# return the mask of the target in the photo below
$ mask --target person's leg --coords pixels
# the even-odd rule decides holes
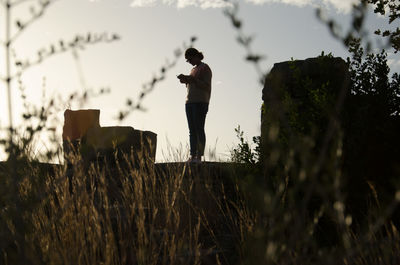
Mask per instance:
[[[196,103],[195,114],[195,127],[197,139],[196,138],[197,145],[196,150],[197,148],[197,156],[201,161],[201,158],[204,154],[205,145],[206,141],[205,128],[205,123],[206,115],[208,111],[208,103],[198,103],[197,105]]]
[[[192,158],[196,156],[197,154],[197,139],[195,121],[195,107],[193,103],[187,103],[185,106],[186,113],[189,131],[189,132],[190,154]]]

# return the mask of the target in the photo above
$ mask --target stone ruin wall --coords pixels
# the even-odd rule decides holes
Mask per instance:
[[[150,131],[146,131],[136,130],[132,127],[126,126],[118,126],[102,127],[99,122],[100,110],[96,109],[88,109],[84,110],[66,110],[64,113],[63,139],[64,157],[67,162],[71,160],[73,155],[78,152],[86,162],[91,162],[105,159],[109,161],[115,160],[114,155],[115,151],[118,151],[119,158],[123,159],[123,154],[131,155],[131,151],[135,158],[144,158],[150,160],[154,163],[156,154],[157,135]]]

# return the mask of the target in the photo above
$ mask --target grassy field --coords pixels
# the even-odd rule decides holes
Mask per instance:
[[[232,167],[227,164],[206,163],[201,166],[180,163],[148,164],[143,161],[134,163],[128,159],[111,168],[105,164],[93,164],[88,167],[78,162],[71,167],[25,162],[20,161],[12,166],[7,163],[1,163],[2,186],[1,237],[2,258],[0,263],[9,264],[219,264],[231,264],[239,260],[239,253],[237,248],[243,240],[246,214],[242,208],[238,188],[229,177]]]
[[[19,161],[0,164],[1,184],[0,240],[1,254],[0,264],[220,264],[400,264],[400,239],[396,227],[382,215],[378,215],[368,221],[365,228],[358,230],[352,226],[352,218],[345,214],[345,205],[326,202],[317,210],[304,209],[304,198],[294,196],[299,190],[287,185],[285,198],[280,197],[279,192],[272,193],[257,180],[261,172],[246,165],[230,163],[205,163],[197,165],[175,162],[158,164],[148,163],[125,156],[125,161],[117,161],[112,168],[105,163],[85,165],[77,159],[71,167]],[[325,209],[332,209],[337,215],[327,216],[331,211]],[[301,185],[320,185],[315,183],[305,182]]]

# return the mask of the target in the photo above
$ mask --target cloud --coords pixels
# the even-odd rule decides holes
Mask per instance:
[[[292,5],[301,7],[312,4],[313,0],[246,0],[246,2],[258,5],[261,5],[271,3],[279,3]]]
[[[244,2],[257,5],[262,5],[272,3],[278,3],[302,7],[306,6],[321,7],[329,9],[333,9],[341,13],[347,13],[351,11],[353,4],[358,2],[361,0],[243,0]],[[217,8],[226,7],[230,1],[220,0],[133,0],[131,4],[132,7],[144,7],[153,6],[157,4],[163,4],[173,6],[175,6],[180,9],[191,6],[194,7],[198,7],[203,9],[212,8]]]
[[[400,67],[400,60],[398,59],[388,59],[387,63],[390,68],[395,68]]]
[[[335,11],[342,13],[347,13],[351,11],[353,4],[354,4],[360,1],[358,0],[246,0],[246,2],[255,4],[259,5],[271,3],[279,3],[291,5],[301,7],[307,6],[320,7],[337,10]]]
[[[359,0],[323,0],[323,4],[329,7],[332,7],[338,11],[344,13],[349,13],[352,9],[353,5],[360,2]]]
[[[197,6],[204,9],[211,8],[218,8],[225,7],[227,4],[227,2],[223,0],[177,0],[177,7],[179,8],[183,8],[189,6]],[[170,0],[169,0],[169,2],[174,2]]]
[[[131,4],[131,7],[148,7],[156,5],[158,3],[172,6],[173,5],[177,7],[179,9],[192,6],[195,7],[199,7],[203,9],[214,8],[220,8],[225,7],[229,4],[226,1],[222,0],[133,0]]]
[[[155,0],[133,0],[130,6],[133,7],[150,7],[155,6],[155,5],[157,1]]]

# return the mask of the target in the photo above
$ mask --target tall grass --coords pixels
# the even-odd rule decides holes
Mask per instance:
[[[389,220],[388,208],[379,205],[377,195],[366,215],[367,230],[354,228],[338,182],[334,185],[312,177],[306,166],[297,171],[293,156],[288,157],[288,171],[293,179],[291,183],[284,179],[269,187],[264,185],[257,175],[263,173],[247,165],[228,163],[204,163],[200,166],[176,162],[153,164],[142,156],[138,158],[131,154],[111,163],[98,162],[87,164],[77,155],[73,161],[72,167],[44,164],[21,160],[1,164],[0,226],[1,264],[261,264],[359,264],[400,264],[400,239],[397,227]],[[320,194],[307,200],[307,192]],[[305,156],[303,162],[314,160]],[[392,207],[398,204],[394,199]]]
[[[124,155],[124,159],[115,163],[94,162],[88,165],[78,156],[73,160],[73,166],[51,165],[36,164],[28,161],[16,161],[12,167],[5,163],[1,165],[2,192],[1,197],[1,264],[219,264],[232,264],[239,256],[235,254],[244,240],[245,220],[244,202],[235,193],[239,190],[229,178],[229,168],[222,169],[215,165],[209,165],[204,168],[182,163],[167,163],[157,165],[146,159],[138,159],[131,155]],[[227,179],[223,180],[224,173]]]

